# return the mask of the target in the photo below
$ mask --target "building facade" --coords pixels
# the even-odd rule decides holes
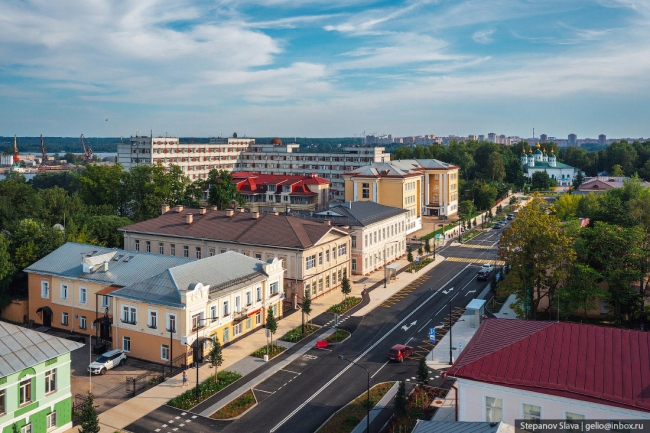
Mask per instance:
[[[163,206],[161,217],[120,228],[124,235],[125,250],[140,251],[147,248],[153,252],[165,255],[200,258],[232,251],[264,261],[274,258],[281,259],[285,270],[284,288],[286,303],[285,308],[295,308],[305,290],[310,287],[313,298],[340,287],[342,275],[349,275],[351,238],[347,230],[322,223],[308,221],[277,213],[263,214],[256,212],[236,212],[232,210],[220,211],[212,209],[188,209],[178,206],[170,210],[168,206]]]
[[[528,156],[524,151],[521,155],[521,162],[526,176],[532,179],[533,174],[539,171],[547,173],[549,177],[556,180],[559,186],[568,186],[572,185],[573,180],[577,173],[575,168],[563,163],[557,162],[553,149],[548,156],[545,149],[540,151],[540,144],[537,143],[535,151],[529,150]]]
[[[0,338],[3,348],[0,358],[0,428],[3,433],[12,433],[14,423],[20,433],[62,433],[72,428],[72,397],[70,385],[70,352],[83,346],[82,344],[6,323],[0,321]]]
[[[406,216],[408,211],[401,208],[386,206],[370,201],[358,201],[356,202],[347,202],[324,211],[309,214],[301,213],[301,217],[320,221],[329,221],[333,225],[347,227],[351,232],[351,273],[355,275],[367,275],[404,256],[406,249]]]
[[[302,209],[315,210],[328,207],[330,182],[315,175],[305,176],[277,175],[270,175],[248,172],[234,172],[233,177],[233,182],[237,187],[238,192],[243,196],[246,201],[245,207],[247,211],[256,212],[268,212],[276,210],[286,211],[293,209],[298,210]]]
[[[164,364],[168,363],[179,357],[186,364],[203,360],[204,355],[210,350],[215,339],[226,346],[265,325],[268,313],[279,318],[283,315],[282,307],[283,267],[280,259],[272,258],[266,262],[231,251],[174,267],[151,278],[115,291],[111,295],[115,300],[115,321],[113,329],[116,346],[134,357]]]

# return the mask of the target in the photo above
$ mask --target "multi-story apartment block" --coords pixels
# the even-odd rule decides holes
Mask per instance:
[[[488,141],[494,143],[498,142],[497,141],[497,134],[493,132],[489,132],[491,133],[488,133]]]
[[[148,247],[153,252],[165,255],[200,258],[233,251],[265,261],[275,257],[281,260],[286,273],[284,277],[284,291],[286,295],[287,308],[295,307],[306,288],[311,288],[313,298],[340,287],[342,276],[350,273],[350,236],[347,230],[322,223],[314,222],[275,213],[264,214],[230,210],[220,211],[213,209],[188,209],[178,205],[171,210],[165,204],[159,217],[120,228],[123,232],[125,249],[132,251],[141,251]]]
[[[0,354],[0,432],[11,433],[14,423],[20,433],[59,433],[67,431],[72,428],[72,397],[70,385],[70,352],[83,346],[82,344],[0,321],[0,336],[2,344],[2,350]]]
[[[578,146],[577,139],[577,135],[573,133],[572,133],[568,135],[567,144],[569,147],[573,147]]]
[[[233,137],[225,138],[211,138],[209,143],[180,143],[178,138],[172,137],[162,137],[140,136],[131,136],[129,143],[118,144],[118,150],[117,161],[127,169],[142,164],[150,165],[159,164],[166,166],[176,165],[180,167],[184,174],[192,180],[205,179],[210,170],[215,169],[233,171],[241,153],[249,148],[254,143],[254,139]]]
[[[299,217],[319,221],[330,221],[332,225],[347,227],[352,231],[351,236],[352,253],[351,262],[351,270],[353,275],[366,275],[400,258],[405,254],[406,244],[406,216],[408,211],[401,208],[386,206],[370,201],[358,201],[354,202],[347,202],[320,212],[300,212]]]
[[[111,295],[115,300],[115,315],[114,338],[119,348],[130,353],[132,357],[165,364],[180,356],[185,364],[203,360],[203,356],[211,349],[211,342],[216,338],[223,344],[229,344],[266,324],[267,314],[282,317],[282,291],[284,270],[280,260],[274,257],[265,262],[232,251],[173,267],[153,277],[114,291]]]

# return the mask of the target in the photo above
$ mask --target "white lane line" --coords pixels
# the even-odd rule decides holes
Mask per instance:
[[[452,300],[462,292],[457,292],[450,300],[450,301],[454,301]]]
[[[294,371],[284,369],[280,369],[280,371],[283,371],[291,373],[297,375],[299,375],[302,374]]]
[[[436,314],[436,316],[446,308],[447,308],[447,305],[445,305],[437,312],[436,312],[435,316]]]
[[[426,327],[429,322],[431,322],[432,318],[430,319],[417,331],[420,332]]]
[[[273,392],[268,391],[260,389],[252,389],[252,391],[263,392],[271,394],[273,394]]]
[[[410,337],[412,338],[409,338],[405,344],[405,345],[409,345],[407,344],[415,337]]]
[[[355,364],[349,363],[344,369],[326,383],[322,387],[295,409],[275,426],[269,432],[273,433],[277,430],[309,403]],[[380,338],[371,346],[354,360],[355,363],[377,346],[389,335],[404,324],[407,320],[434,297],[437,292],[436,290],[428,299],[421,303],[410,313],[390,330]],[[442,286],[440,290],[444,288],[452,281],[467,269],[468,265],[462,269],[444,285]]]
[[[381,369],[387,364],[388,364],[389,361],[386,361],[371,377],[371,379],[374,378],[375,375],[378,374]]]

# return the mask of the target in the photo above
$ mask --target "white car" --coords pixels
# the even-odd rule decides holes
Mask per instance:
[[[124,365],[126,361],[126,354],[119,349],[115,349],[107,352],[103,354],[99,357],[93,362],[89,365],[87,371],[93,374],[105,374],[107,370],[109,370],[119,365]]]
[[[494,270],[494,266],[489,264],[483,264],[481,270],[486,270],[484,271],[492,272]]]

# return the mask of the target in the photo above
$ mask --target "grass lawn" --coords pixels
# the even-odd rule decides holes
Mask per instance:
[[[316,432],[321,433],[349,433],[357,426],[366,415],[367,410],[366,405],[367,395],[365,391],[363,394],[358,397],[334,415]],[[385,382],[372,387],[370,391],[370,401],[371,407],[374,407],[379,401],[391,388],[395,382]]]
[[[199,390],[200,398],[196,400],[196,392],[195,387],[191,385],[189,390],[174,398],[168,401],[167,405],[184,410],[188,410],[234,382],[243,376],[238,373],[226,370],[218,371],[218,378],[215,382],[214,375],[207,379],[199,385]]]
[[[283,351],[287,349],[283,346],[277,345],[274,343],[268,346],[269,354],[269,359],[271,359],[283,352]],[[251,356],[263,359],[267,352],[267,347],[266,345],[258,349],[252,353],[251,352]]]
[[[349,296],[342,302],[338,304],[333,305],[326,311],[337,314],[341,314],[349,310],[361,302],[362,299],[359,297],[353,297]]]
[[[343,341],[346,338],[350,336],[350,332],[341,329],[337,329],[335,333],[332,334],[325,339],[328,343],[334,343]]]
[[[289,331],[279,338],[280,340],[295,343],[301,340],[314,332],[319,329],[319,327],[310,323],[305,323],[305,334],[302,333],[302,325],[299,326]]]
[[[255,398],[251,390],[248,390],[247,392],[238,397],[234,400],[216,412],[209,416],[214,419],[230,419],[239,416],[254,405],[256,404]]]

